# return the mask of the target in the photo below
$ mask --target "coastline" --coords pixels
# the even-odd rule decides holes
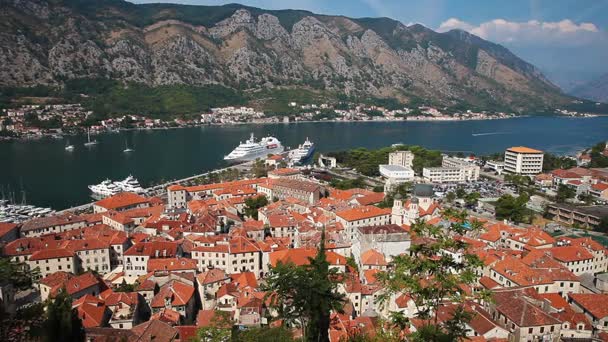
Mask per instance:
[[[116,128],[103,131],[92,131],[92,135],[119,133],[125,131],[151,131],[181,129],[199,127],[224,127],[248,125],[264,126],[267,125],[286,125],[299,124],[322,123],[392,123],[419,122],[446,123],[458,122],[481,121],[509,120],[533,117],[536,115],[530,114],[524,115],[516,115],[505,117],[465,118],[456,118],[448,117],[395,120],[301,120],[297,120],[286,122],[239,122],[217,123],[199,123],[179,126],[151,127]],[[0,137],[0,142],[33,141],[49,138],[62,139],[66,137],[82,135],[83,131],[78,133],[45,133],[37,135],[29,135],[18,137]],[[595,114],[588,116],[554,115],[547,115],[547,117],[578,119],[584,119],[607,116],[608,114]]]

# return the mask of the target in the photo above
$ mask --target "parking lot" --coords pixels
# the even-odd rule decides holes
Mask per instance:
[[[456,192],[457,188],[462,188],[467,193],[478,192],[481,196],[481,198],[497,198],[505,194],[516,194],[516,189],[514,186],[506,185],[497,181],[484,179],[478,181],[459,184],[434,184],[434,190],[437,196],[441,198],[450,192]]]

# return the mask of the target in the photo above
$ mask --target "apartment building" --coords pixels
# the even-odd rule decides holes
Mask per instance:
[[[355,232],[356,228],[364,226],[375,226],[386,225],[390,223],[391,215],[391,209],[382,209],[375,206],[363,206],[336,212],[336,222],[343,224],[345,236],[353,242],[355,239]]]
[[[543,151],[521,146],[517,147],[508,148],[505,152],[504,164],[504,171],[509,173],[533,176],[542,172],[544,152]]]
[[[258,245],[248,239],[241,236],[237,236],[227,241],[219,241],[209,246],[201,246],[193,248],[191,252],[192,259],[196,261],[200,272],[206,271],[207,269],[216,268],[223,270],[229,274],[249,271],[259,276],[262,269],[262,254]]]
[[[547,207],[548,209],[548,213],[553,220],[570,225],[578,225],[581,227],[595,229],[600,223],[603,218],[608,216],[608,206],[575,206],[567,204],[550,203]]]
[[[76,256],[73,251],[64,249],[46,249],[37,251],[32,254],[27,262],[29,269],[39,269],[41,277],[45,277],[56,272],[62,271],[69,272],[73,272],[77,269]]]
[[[59,233],[75,229],[82,228],[87,226],[87,222],[84,218],[70,214],[59,214],[61,215],[56,215],[32,219],[24,223],[21,227],[21,235],[25,237],[35,237],[55,233]]]

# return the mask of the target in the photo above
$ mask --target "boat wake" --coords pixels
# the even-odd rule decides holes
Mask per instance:
[[[505,134],[509,134],[509,132],[489,132],[485,133],[473,133],[472,136],[479,136],[496,135]]]

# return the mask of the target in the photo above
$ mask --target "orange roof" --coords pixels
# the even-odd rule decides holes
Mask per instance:
[[[592,187],[595,190],[603,192],[604,190],[608,189],[608,183],[599,183],[592,185]]]
[[[169,308],[163,308],[157,312],[153,314],[150,318],[150,320],[158,320],[174,325],[179,323],[180,321],[180,316],[179,312],[176,311]]]
[[[17,227],[17,225],[12,223],[0,223],[0,237],[2,237],[3,236]]]
[[[228,279],[228,277],[224,271],[220,269],[214,268],[202,273],[201,273],[197,275],[197,279],[199,283],[204,285],[213,283],[221,281]]]
[[[32,254],[29,260],[31,261],[40,260],[60,258],[70,257],[74,257],[74,252],[70,250],[62,249],[42,249],[44,250],[37,251]]]
[[[81,320],[84,328],[101,327],[104,323],[104,317],[107,309],[103,301],[93,296],[87,294],[72,303],[74,304],[71,306],[76,308],[77,314]]]
[[[269,254],[271,264],[274,268],[279,262],[286,263],[293,263],[298,266],[303,265],[307,265],[311,262],[309,258],[313,258],[317,255],[317,250],[313,248],[296,248],[292,249],[289,249],[272,252]],[[332,265],[346,265],[346,258],[334,252],[328,251],[326,253],[328,262]]]
[[[243,273],[239,273],[230,275],[230,277],[233,283],[237,284],[238,288],[242,288],[247,287],[257,288],[259,286],[258,285],[255,274],[252,272],[241,272]]]
[[[95,202],[95,205],[105,208],[109,210],[114,209],[119,209],[121,208],[148,202],[148,199],[137,194],[129,192],[123,192],[113,196],[103,199],[99,201]]]
[[[150,260],[149,258],[147,267],[149,272],[159,271],[164,270],[171,271],[175,271],[196,270],[197,268],[196,261],[186,258],[155,258]]]
[[[517,146],[515,147],[511,147],[506,150],[511,151],[517,153],[523,153],[534,154],[543,153],[543,151],[538,150],[526,147],[521,146]]]
[[[269,174],[271,174],[280,176],[283,175],[292,175],[299,174],[300,172],[300,170],[291,168],[281,168],[270,171]]]
[[[191,192],[207,191],[230,187],[249,185],[251,186],[256,184],[260,184],[265,182],[268,180],[265,178],[258,178],[254,179],[244,180],[240,180],[229,182],[208,184],[195,186],[185,187],[186,191]]]
[[[369,205],[379,203],[383,201],[386,195],[382,192],[375,192],[373,193],[356,198],[356,201],[361,205]]]
[[[601,319],[608,316],[608,294],[579,294],[569,293],[568,295],[571,300],[576,303],[587,311],[597,319]]]
[[[584,248],[580,246],[562,246],[558,247],[554,247],[546,250],[557,260],[563,262],[569,262],[580,261],[584,260],[593,259],[593,255]]]
[[[355,221],[386,215],[390,215],[392,209],[386,208],[388,209],[383,209],[373,206],[364,206],[360,207],[349,209],[337,212],[336,215],[342,218],[347,221]]]
[[[370,249],[361,254],[361,263],[364,265],[368,265],[385,266],[388,264],[387,263],[383,254],[375,250],[371,249]]]
[[[151,307],[156,308],[165,307],[165,300],[168,299],[170,300],[172,306],[185,306],[192,298],[195,292],[195,288],[191,286],[178,281],[174,280],[162,286],[158,293],[155,295],[151,302]]]

